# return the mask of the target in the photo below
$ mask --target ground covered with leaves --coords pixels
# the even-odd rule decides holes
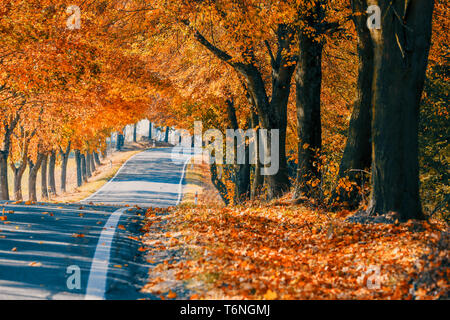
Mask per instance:
[[[152,263],[149,280],[143,291],[159,294],[161,298],[224,299],[449,299],[449,235],[447,226],[437,221],[420,222],[364,224],[348,222],[347,218],[353,212],[343,211],[332,213],[306,206],[280,205],[272,203],[265,205],[256,205],[229,207],[196,206],[188,205],[167,210],[148,210],[146,216],[144,244],[141,250],[147,251],[148,261]],[[167,282],[167,275],[171,276],[171,281]],[[180,285],[186,289],[180,291]]]

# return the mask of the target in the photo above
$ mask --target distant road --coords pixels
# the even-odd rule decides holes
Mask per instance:
[[[159,148],[144,151],[129,159],[110,182],[105,185],[96,193],[79,204],[60,205],[41,203],[29,206],[0,203],[0,210],[5,210],[7,221],[0,221],[0,299],[135,299],[142,296],[137,291],[147,275],[148,267],[138,256],[139,242],[132,239],[137,235],[142,217],[137,215],[137,211],[124,206],[157,207],[166,207],[178,204],[182,195],[182,186],[188,155],[179,155],[179,161],[175,162],[171,160],[171,148]],[[67,278],[74,273],[67,273],[69,265],[81,268],[80,289],[67,287]]]

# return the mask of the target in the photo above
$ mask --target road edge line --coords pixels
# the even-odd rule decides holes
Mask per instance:
[[[126,160],[121,166],[112,178],[105,183],[102,187],[95,192],[84,199],[83,199],[77,202],[81,203],[87,201],[93,197],[98,193],[110,183],[114,180],[123,168],[127,163],[127,162],[131,160],[135,157],[143,152],[144,152],[150,149],[145,149],[135,154]]]
[[[182,189],[184,177],[185,175],[188,162],[194,157],[192,155],[188,157],[188,158],[185,162],[184,166],[183,167],[182,175],[180,179],[179,186],[179,193],[177,201],[175,205],[176,206],[178,206],[181,201],[182,197]]]
[[[91,264],[85,297],[85,300],[104,300],[105,298],[106,285],[107,281],[107,276],[109,268],[110,256],[112,243],[115,235],[117,225],[120,220],[121,216],[128,208],[126,206],[125,208],[121,208],[113,212],[104,226],[99,238]]]

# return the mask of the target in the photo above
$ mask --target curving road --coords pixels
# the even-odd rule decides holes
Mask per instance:
[[[19,204],[0,203],[0,211],[4,211],[5,220],[0,221],[0,299],[135,299],[143,296],[138,291],[147,274],[148,267],[138,253],[139,242],[133,239],[138,233],[142,216],[140,210],[124,206],[157,207],[165,207],[177,205],[181,198],[185,168],[189,155],[176,155],[177,162],[172,161],[171,148],[148,149],[129,159],[118,172],[115,177],[97,192],[79,204],[71,204],[61,205],[42,203],[30,206]],[[79,270],[79,285],[74,279],[77,267]]]

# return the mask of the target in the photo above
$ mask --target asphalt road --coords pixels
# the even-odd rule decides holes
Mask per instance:
[[[138,292],[145,279],[148,268],[138,252],[139,242],[133,239],[138,233],[140,222],[143,217],[142,212],[131,207],[135,205],[142,207],[166,207],[178,204],[181,198],[184,174],[187,155],[177,155],[178,162],[172,161],[171,148],[160,148],[143,151],[128,160],[118,172],[114,178],[92,196],[77,204],[57,204],[39,203],[35,205],[14,204],[1,202],[0,207],[6,220],[0,221],[0,299],[135,299],[143,296]]]

